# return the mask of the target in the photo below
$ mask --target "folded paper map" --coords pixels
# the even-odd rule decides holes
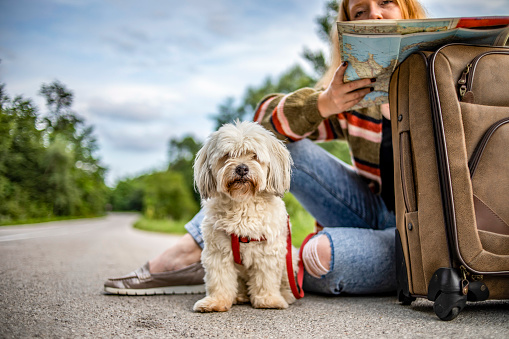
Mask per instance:
[[[487,45],[503,45],[507,42],[509,34],[509,16],[502,17],[450,18],[411,20],[366,20],[338,22],[339,44],[342,61],[348,61],[349,65],[345,73],[345,82],[366,78],[376,78],[377,80],[374,84],[374,91],[370,93],[360,102],[351,109],[356,109],[388,102],[388,91],[390,78],[396,66],[413,53],[421,50],[433,51],[448,43],[463,43]]]

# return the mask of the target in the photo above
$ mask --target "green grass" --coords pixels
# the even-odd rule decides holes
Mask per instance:
[[[346,163],[351,165],[352,163],[350,152],[348,144],[344,141],[340,140],[335,140],[331,141],[318,143],[317,144],[324,149],[333,155]]]
[[[315,220],[300,204],[297,200],[291,193],[287,193],[283,199],[286,205],[287,211],[290,216],[290,220],[292,227],[292,244],[296,247],[300,247],[302,242],[308,234],[314,231]]]
[[[292,227],[292,243],[295,247],[299,248],[305,238],[309,233],[314,232],[314,228],[315,222],[314,218],[306,211],[303,208],[302,211],[298,211],[295,215],[291,215],[290,219]]]
[[[159,219],[149,219],[143,216],[134,223],[134,228],[146,231],[166,233],[182,235],[187,232],[184,226],[189,220],[181,220]]]
[[[56,221],[72,220],[79,219],[84,219],[104,217],[106,215],[100,215],[98,216],[62,216],[58,217],[54,216],[55,217],[34,218],[26,219],[10,220],[6,220],[0,221],[0,226],[10,226],[28,224],[32,224],[49,222]]]

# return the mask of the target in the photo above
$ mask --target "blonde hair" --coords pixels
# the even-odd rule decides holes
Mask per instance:
[[[341,62],[341,57],[339,48],[339,44],[337,26],[334,24],[331,31],[331,58],[329,67],[322,77],[317,83],[315,87],[318,89],[323,89],[328,86]],[[400,9],[402,14],[402,19],[419,19],[426,18],[426,11],[417,0],[394,0]],[[337,21],[351,21],[348,10],[349,4],[349,0],[340,1]]]

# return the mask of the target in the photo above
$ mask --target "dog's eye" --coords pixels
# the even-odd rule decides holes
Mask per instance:
[[[227,154],[223,156],[219,159],[220,164],[221,163],[225,163],[229,158],[229,155]]]
[[[253,159],[255,160],[259,160],[258,157],[256,153],[255,152],[252,156]]]

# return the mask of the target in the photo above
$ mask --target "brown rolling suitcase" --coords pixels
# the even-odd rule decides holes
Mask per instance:
[[[398,283],[398,300],[408,305],[417,297],[425,297],[434,302],[434,311],[441,320],[450,320],[455,318],[468,301],[509,298],[509,48],[502,47],[449,44],[434,52],[421,52],[413,54],[398,66],[391,79],[389,96],[394,154],[397,233],[396,238],[396,252]]]

